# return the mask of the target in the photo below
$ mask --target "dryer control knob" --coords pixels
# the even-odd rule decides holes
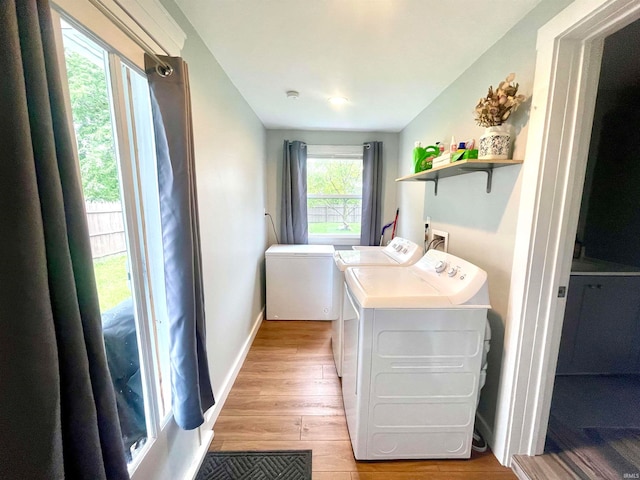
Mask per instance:
[[[447,273],[449,277],[453,277],[457,274],[458,268],[454,266],[451,266],[447,272]]]
[[[435,267],[434,268],[437,273],[441,273],[442,272],[446,269],[447,265],[446,262],[442,261],[438,261],[435,265]]]

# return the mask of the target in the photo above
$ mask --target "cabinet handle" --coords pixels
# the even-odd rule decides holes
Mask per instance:
[[[600,289],[602,288],[602,284],[589,284],[588,283],[587,288],[592,289]]]

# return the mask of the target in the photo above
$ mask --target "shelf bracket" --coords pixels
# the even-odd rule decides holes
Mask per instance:
[[[460,170],[462,170],[470,172],[483,172],[487,174],[487,182],[486,193],[491,193],[492,181],[493,168],[482,168],[464,167],[460,167]]]
[[[437,196],[438,192],[438,179],[437,177],[433,179],[426,179],[423,181],[430,182],[434,182],[434,195]]]

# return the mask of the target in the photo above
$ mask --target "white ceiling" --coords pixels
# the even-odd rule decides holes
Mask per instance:
[[[400,131],[485,51],[531,10],[541,0],[176,0],[227,74],[267,128],[379,131]],[[327,100],[330,96],[343,96],[349,99],[348,105],[331,106]],[[287,90],[297,90],[301,94],[298,100],[286,99]],[[497,81],[510,72],[495,72]]]

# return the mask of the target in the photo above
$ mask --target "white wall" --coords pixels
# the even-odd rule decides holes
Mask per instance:
[[[278,235],[280,235],[280,203],[282,183],[282,149],[284,140],[299,140],[308,144],[323,145],[358,145],[370,141],[383,141],[383,176],[384,180],[383,193],[383,211],[382,224],[392,221],[395,215],[396,207],[396,184],[398,157],[398,141],[399,137],[398,133],[336,131],[277,130],[267,130],[266,142],[267,170],[267,202],[265,206],[273,218]],[[269,222],[268,237],[269,244],[277,243]]]
[[[493,334],[489,359],[487,382],[482,392],[479,414],[483,423],[481,427],[491,443],[494,424],[503,350],[503,342],[508,306],[508,297],[513,257],[514,237],[519,205],[520,185],[520,166],[508,166],[494,171],[492,193],[486,194],[486,173],[474,173],[440,181],[438,196],[434,196],[433,183],[404,182],[398,183],[398,201],[400,208],[399,235],[420,243],[424,235],[424,220],[430,215],[432,227],[449,232],[449,251],[478,265],[488,273],[492,309],[488,315]],[[478,99],[485,95],[489,85],[497,86],[510,72],[515,72],[521,93],[530,94],[534,77],[537,30],[571,2],[567,0],[544,0],[521,21],[472,65],[400,133],[398,174],[403,175],[411,173],[413,144],[418,140],[426,144],[450,139],[453,134],[459,142],[473,137],[479,139],[484,129],[475,125],[473,111]],[[510,119],[517,133],[513,158],[524,159],[530,103],[530,98]]]

